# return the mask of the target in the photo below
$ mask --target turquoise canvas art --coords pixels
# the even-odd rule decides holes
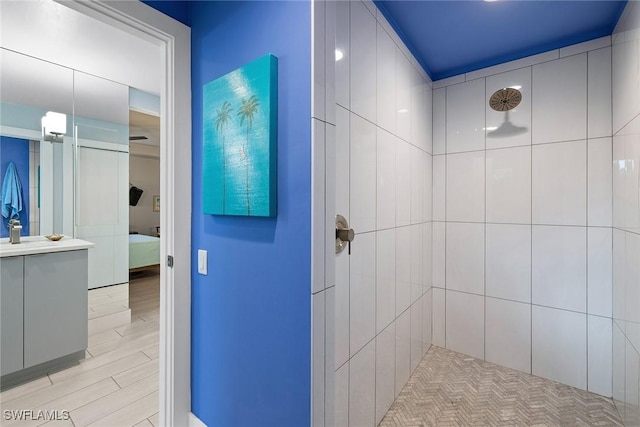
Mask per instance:
[[[205,214],[222,215],[271,217],[276,216],[277,164],[277,58],[272,55],[267,55],[204,85],[203,92],[203,210]]]

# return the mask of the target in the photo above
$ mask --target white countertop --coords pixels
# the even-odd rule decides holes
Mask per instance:
[[[66,236],[62,239],[58,241],[51,241],[42,236],[26,236],[21,238],[21,243],[17,244],[10,244],[8,238],[4,238],[0,239],[0,258],[5,257],[58,252],[78,250],[92,248],[95,244],[84,240],[76,239]]]

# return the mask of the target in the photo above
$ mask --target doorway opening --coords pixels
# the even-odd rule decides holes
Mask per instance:
[[[97,24],[88,33],[98,33],[106,27],[123,31],[156,45],[159,58],[161,82],[158,94],[161,98],[160,115],[162,119],[160,133],[160,150],[162,154],[160,168],[160,190],[158,197],[164,201],[159,224],[162,237],[160,252],[160,272],[158,321],[160,330],[158,336],[158,393],[146,399],[155,401],[159,411],[157,418],[160,425],[187,425],[190,406],[190,251],[190,221],[185,221],[183,217],[191,205],[190,78],[190,43],[189,28],[139,2],[53,2],[48,3],[67,13],[71,10],[95,19]],[[25,47],[19,28],[29,28],[17,22],[25,16],[32,18],[39,13],[16,13],[15,26],[5,22],[13,14],[5,12],[14,7],[42,7],[46,4],[23,2],[14,5],[2,4],[3,46],[18,52],[26,50],[31,56],[55,63],[68,59],[74,49],[49,49],[46,42]],[[127,73],[126,66],[109,66],[107,70],[85,70],[92,74],[112,73],[112,80],[117,81]],[[44,377],[32,387],[55,387],[48,378]],[[10,28],[18,28],[13,38]],[[3,405],[7,398],[2,395]],[[62,396],[61,391],[54,399]],[[175,217],[177,211],[181,220]]]

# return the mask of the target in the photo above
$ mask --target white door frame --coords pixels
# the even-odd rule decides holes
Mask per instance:
[[[83,0],[61,1],[66,5],[111,26],[142,36],[161,47],[164,79],[161,91],[160,193],[162,204],[160,218],[161,236],[160,329],[159,376],[159,424],[163,426],[188,426],[191,403],[190,388],[190,360],[191,236],[191,131],[190,28],[138,1]],[[174,256],[173,268],[168,267],[167,256]]]

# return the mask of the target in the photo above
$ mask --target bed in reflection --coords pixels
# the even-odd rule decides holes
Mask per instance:
[[[160,263],[160,238],[141,234],[129,234],[129,273],[143,271],[158,266]]]

